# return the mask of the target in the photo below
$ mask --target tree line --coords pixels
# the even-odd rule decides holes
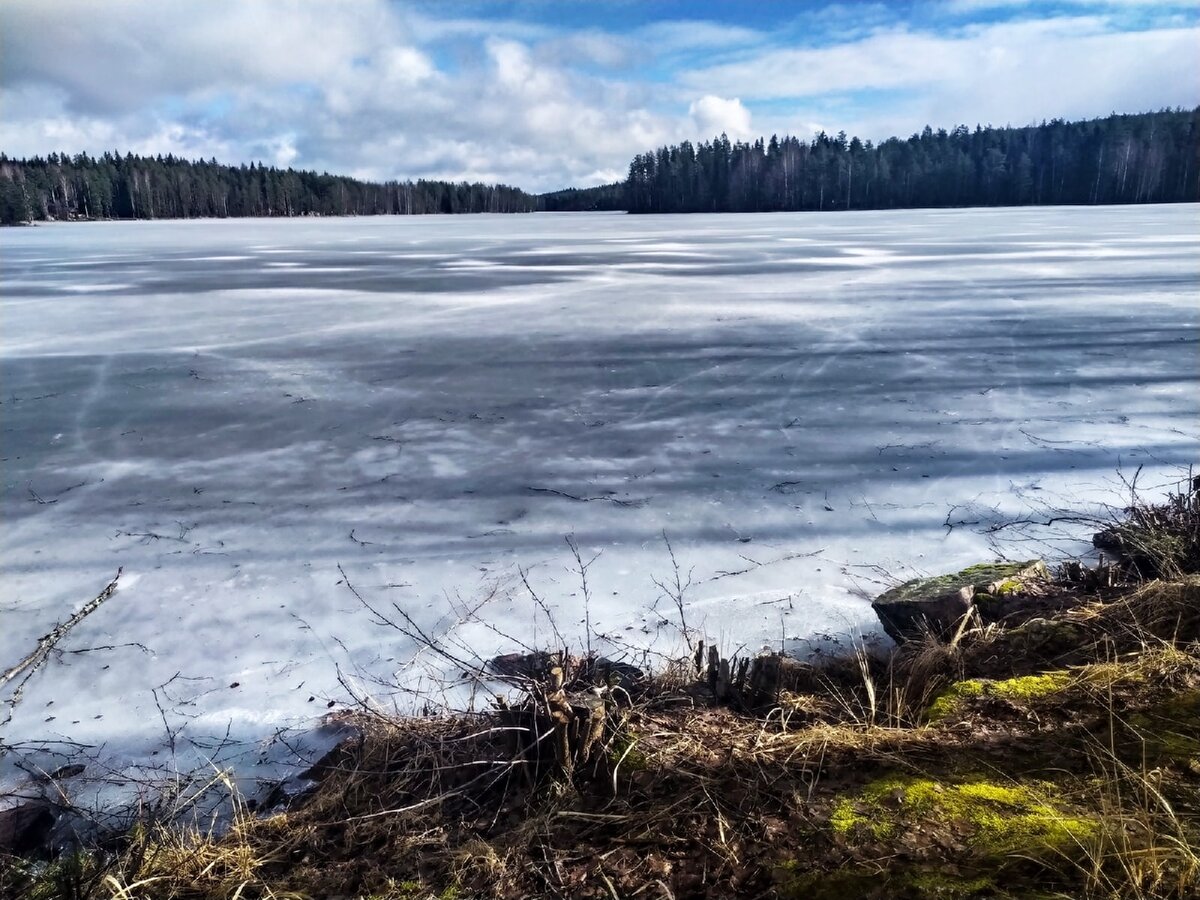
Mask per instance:
[[[67,219],[140,219],[261,216],[348,215],[606,210],[652,213],[1179,202],[1200,200],[1200,111],[1198,107],[1070,122],[1058,119],[1028,127],[927,128],[907,139],[889,138],[879,144],[822,132],[808,142],[793,136],[732,143],[726,135],[695,145],[687,141],[634,157],[624,183],[532,195],[512,186],[430,180],[369,182],[329,174],[252,164],[236,166],[164,156],[60,154],[16,160],[0,153],[0,224]]]
[[[42,220],[89,219],[144,219],[265,216],[269,217],[491,212],[496,213],[530,212],[538,208],[538,198],[517,188],[503,185],[426,180],[373,183],[346,177],[253,164],[236,166],[209,161],[191,161],[170,155],[149,157],[107,152],[100,157],[60,154],[16,160],[0,153],[0,225]]]
[[[686,142],[636,156],[630,164],[624,192],[624,208],[636,213],[859,209],[930,207],[1183,202],[1200,200],[1200,111],[1200,107],[1069,122],[1059,119],[1028,127],[958,127],[950,131],[927,128],[905,140],[894,137],[879,143],[821,133],[808,143],[792,136],[731,143],[726,135],[697,145]]]
[[[620,182],[588,188],[570,188],[538,195],[539,209],[545,211],[614,211],[627,210],[625,184]]]

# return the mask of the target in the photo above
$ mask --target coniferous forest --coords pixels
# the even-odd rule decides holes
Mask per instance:
[[[1200,107],[1072,122],[1057,119],[1030,127],[926,129],[906,139],[892,138],[879,143],[821,133],[808,142],[789,136],[733,143],[724,135],[696,146],[688,141],[634,157],[625,183],[532,195],[512,186],[426,180],[371,183],[340,176],[251,164],[238,166],[160,156],[58,154],[16,161],[0,153],[0,224],[56,219],[146,219],[214,217],[616,210],[640,213],[719,212],[1174,202],[1200,201]]]
[[[571,188],[538,195],[539,209],[546,211],[618,211],[627,209],[625,185],[622,181],[583,189]]]
[[[212,161],[189,161],[172,156],[149,157],[106,153],[100,157],[58,154],[17,161],[0,154],[0,224],[53,219],[145,219],[266,216],[411,214],[488,212],[501,213],[534,211],[538,206],[536,197],[509,186],[422,180],[372,183],[339,176],[256,165],[229,166]]]
[[[1200,201],[1200,107],[1065,123],[1058,119],[1028,128],[958,127],[949,132],[928,127],[907,139],[891,138],[878,144],[820,133],[810,143],[791,136],[733,143],[725,136],[695,146],[688,142],[636,156],[630,165],[625,194],[626,209],[639,213],[756,211],[1176,202]]]

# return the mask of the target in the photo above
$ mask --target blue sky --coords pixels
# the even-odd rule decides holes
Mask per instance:
[[[1053,117],[1075,118],[1200,104],[1200,2],[1156,3],[1139,0],[906,0],[902,2],[638,2],[634,0],[527,0],[456,2],[425,0],[210,0],[192,3],[151,0],[5,0],[0,9],[0,148],[12,155],[115,148],[317,168],[374,178],[439,177],[504,181],[536,190],[597,183],[621,177],[632,154],[666,143],[706,139],[724,130],[733,138],[843,130],[870,140],[962,123],[1025,124]]]

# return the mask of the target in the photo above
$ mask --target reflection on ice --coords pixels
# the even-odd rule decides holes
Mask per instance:
[[[820,635],[875,631],[865,596],[897,577],[966,565],[996,552],[980,529],[1000,515],[1114,499],[1115,468],[1145,466],[1150,478],[1197,459],[1198,400],[1195,206],[740,216],[632,217],[605,214],[53,225],[5,232],[0,405],[4,468],[0,664],[13,661],[124,566],[120,592],[71,636],[65,652],[29,685],[4,740],[99,745],[118,763],[150,760],[164,735],[155,697],[168,697],[192,763],[220,744],[219,761],[287,760],[271,733],[346,701],[336,670],[418,686],[426,661],[394,633],[381,633],[344,585],[343,571],[371,603],[400,605],[424,629],[479,655],[545,641],[549,626],[523,591],[518,566],[555,611],[558,628],[578,639],[586,611],[564,537],[599,557],[588,572],[595,640],[609,655],[679,649],[670,603],[652,583],[668,571],[664,532],[697,584],[686,599],[689,621],[728,646],[803,648]],[[1063,553],[1082,549],[1070,534],[1050,536]],[[485,596],[481,621],[460,621]]]

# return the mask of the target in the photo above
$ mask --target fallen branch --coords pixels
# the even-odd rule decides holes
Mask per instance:
[[[646,499],[637,499],[625,500],[609,495],[614,492],[606,492],[606,494],[594,496],[581,496],[554,489],[531,486],[527,486],[526,490],[536,493],[542,493],[557,496],[577,502],[608,502],[620,507],[640,507],[646,503]]]
[[[48,633],[40,638],[34,650],[10,668],[0,674],[0,688],[4,687],[24,672],[26,676],[17,687],[8,702],[10,713],[20,700],[23,687],[28,680],[45,661],[56,646],[77,624],[97,609],[115,593],[122,570],[120,567],[115,576],[103,591],[64,622],[58,624]]]
[[[116,536],[121,537],[139,538],[142,544],[160,540],[173,541],[181,543],[188,543],[187,536],[196,526],[196,524],[189,525],[177,520],[176,523],[179,528],[179,533],[174,536],[151,531],[135,532],[120,529],[115,532]]]
[[[36,648],[14,666],[0,674],[0,687],[4,686],[22,672],[31,667],[36,668],[44,662],[53,648],[72,628],[102,605],[115,592],[122,569],[120,567],[113,579],[98,596],[89,602],[66,621],[57,625],[47,634],[40,639]]]

